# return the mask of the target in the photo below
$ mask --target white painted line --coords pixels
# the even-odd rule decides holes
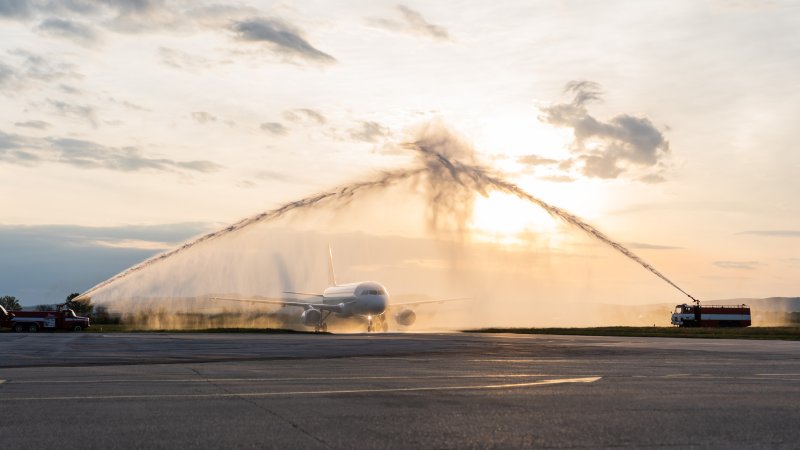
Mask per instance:
[[[494,362],[517,363],[573,363],[579,361],[564,359],[474,359],[469,362]]]
[[[599,380],[603,377],[588,377],[586,378],[575,378],[544,380],[522,383],[482,385],[392,388],[334,390],[273,392],[239,393],[195,394],[162,394],[89,396],[36,397],[0,398],[0,403],[14,401],[39,401],[54,400],[58,401],[71,400],[115,400],[138,399],[224,398],[288,396],[354,394],[373,393],[410,392],[465,390],[506,389],[569,383],[591,383]]]
[[[753,374],[756,376],[800,376],[800,373],[756,373],[758,374]]]
[[[418,379],[471,379],[494,378],[524,378],[554,376],[546,374],[491,374],[487,375],[442,375],[420,376],[363,376],[341,377],[305,377],[283,378],[276,377],[268,378],[201,378],[179,379],[136,379],[68,380],[30,380],[12,381],[13,384],[97,384],[120,383],[168,383],[172,382],[183,383],[230,382],[288,381],[330,381],[363,380],[395,380]]]

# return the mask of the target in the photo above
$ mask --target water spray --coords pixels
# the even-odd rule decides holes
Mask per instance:
[[[401,147],[414,152],[418,158],[416,167],[380,173],[371,179],[349,184],[304,198],[242,220],[227,227],[207,234],[187,242],[176,248],[150,258],[96,285],[80,295],[77,299],[87,299],[96,291],[150,266],[199,245],[239,231],[258,223],[274,220],[295,211],[326,205],[343,206],[360,194],[392,186],[407,180],[422,179],[427,182],[430,206],[433,210],[434,222],[431,227],[436,228],[435,219],[439,210],[461,212],[457,219],[466,221],[462,210],[465,193],[470,199],[476,192],[486,196],[489,191],[495,190],[510,194],[542,208],[550,215],[578,228],[594,238],[606,244],[640,265],[694,301],[697,305],[700,301],[688,293],[639,256],[572,213],[550,204],[529,193],[491,169],[465,160],[474,161],[473,152],[470,147],[451,133],[435,127],[429,127],[423,131],[423,136],[415,142],[403,144]]]

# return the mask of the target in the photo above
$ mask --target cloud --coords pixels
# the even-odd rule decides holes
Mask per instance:
[[[258,9],[250,6],[231,4],[216,3],[204,5],[192,5],[191,9],[183,11],[182,15],[189,18],[198,25],[209,28],[216,29],[230,25],[231,21],[243,20],[248,18],[257,16],[260,12]]]
[[[287,56],[295,56],[308,60],[323,63],[335,63],[336,59],[330,55],[317,49],[302,37],[302,32],[294,27],[276,18],[253,17],[249,19],[235,22],[230,28],[235,33],[237,40],[247,42],[261,42],[266,43],[275,51]]]
[[[132,33],[147,30],[169,28],[174,29],[184,26],[186,22],[182,11],[174,8],[175,2],[167,2],[163,0],[60,0],[56,1],[48,0],[31,1],[15,0],[1,0],[0,5],[0,16],[24,20],[36,15],[60,19],[78,16],[89,17],[99,23],[103,23],[107,28],[116,32]]]
[[[358,126],[347,131],[350,137],[351,138],[358,141],[369,142],[376,142],[390,135],[389,129],[374,121],[361,121]]]
[[[284,135],[288,134],[289,129],[282,124],[277,122],[265,122],[260,125],[260,129],[268,132],[275,135]]]
[[[22,59],[18,72],[19,77],[49,82],[65,78],[81,78],[81,75],[74,71],[75,67],[74,64],[52,61],[52,58],[20,49],[9,51],[9,53]]]
[[[107,22],[108,28],[116,32],[135,33],[156,29],[174,29],[181,28],[185,20],[182,16],[182,12],[174,9],[165,0],[102,0],[102,5],[116,17]],[[94,10],[95,14],[100,11]]]
[[[31,166],[39,161],[39,157],[34,153],[27,150],[30,146],[32,139],[17,135],[7,134],[0,131],[0,162],[4,162],[3,161],[25,166]]]
[[[198,70],[207,68],[213,65],[212,61],[201,56],[191,54],[178,50],[165,47],[159,47],[159,58],[162,63],[168,66],[185,70]]]
[[[0,132],[0,161],[20,165],[28,166],[46,161],[90,169],[103,169],[126,172],[150,170],[171,172],[180,171],[189,171],[207,173],[219,170],[222,166],[207,160],[181,161],[163,158],[153,158],[145,155],[137,148],[129,146],[120,148],[106,146],[90,141],[78,139],[57,137],[35,138]]]
[[[127,109],[135,111],[148,112],[152,110],[144,107],[126,100],[120,100],[113,97],[108,97],[108,100],[113,103],[121,106]]]
[[[762,264],[756,261],[715,261],[713,264],[718,267],[723,269],[744,270],[754,270],[761,266]]]
[[[10,66],[0,61],[0,88],[4,87],[12,83],[16,77],[16,71]]]
[[[800,237],[800,230],[751,230],[738,233],[738,234],[743,235],[752,235],[768,237]]]
[[[60,79],[71,79],[82,78],[82,74],[76,73],[74,65],[55,61],[51,58],[20,49],[7,51],[13,60],[8,63],[0,59],[0,89],[13,93],[32,87],[49,87]]]
[[[52,106],[56,114],[66,117],[72,117],[87,120],[93,127],[97,127],[97,120],[94,107],[86,105],[80,105],[72,104],[57,100],[47,99],[48,103]]]
[[[403,5],[397,5],[398,19],[376,18],[367,19],[368,24],[386,29],[392,31],[439,40],[451,40],[448,31],[443,27],[430,23],[418,12]]]
[[[517,163],[525,165],[533,166],[544,165],[551,165],[559,163],[559,161],[554,159],[546,158],[533,154],[521,156],[517,158]]]
[[[666,179],[663,175],[659,174],[648,174],[639,178],[638,177],[638,181],[649,184],[654,184],[661,183],[666,181]]]
[[[287,173],[280,172],[267,170],[262,170],[255,173],[254,176],[259,179],[263,180],[274,181],[297,181],[298,179],[295,175],[291,175]]]
[[[551,175],[547,176],[543,176],[538,178],[545,181],[564,183],[570,183],[576,181],[575,179],[567,175]]]
[[[62,84],[60,86],[59,84],[59,89],[63,92],[67,94],[77,95],[83,93],[83,91],[70,85]]]
[[[39,31],[49,36],[65,38],[83,46],[91,46],[99,43],[99,35],[89,26],[79,22],[69,20],[54,18],[50,18],[43,21],[38,27]]]
[[[608,179],[618,178],[623,175],[641,175],[636,177],[639,181],[651,183],[665,181],[660,172],[670,151],[668,142],[663,135],[648,118],[622,114],[615,116],[607,122],[600,121],[588,113],[587,104],[601,100],[602,94],[598,84],[590,81],[571,81],[565,86],[565,91],[574,95],[572,102],[557,104],[543,108],[540,118],[543,122],[560,127],[573,128],[574,140],[570,150],[576,155],[575,160],[583,163],[582,171],[585,176]]]
[[[327,120],[323,114],[315,110],[307,108],[300,108],[298,109],[283,111],[283,117],[287,120],[294,123],[307,122],[309,121],[314,122],[319,125],[325,124]]]
[[[0,0],[0,17],[20,19],[28,18],[31,14],[32,10],[27,0]]]
[[[113,148],[100,145],[90,141],[68,138],[52,138],[48,140],[59,154],[59,162],[85,168],[102,168],[127,172],[143,170],[171,171],[175,169],[182,169],[205,173],[217,171],[221,167],[209,161],[178,161],[160,158],[150,158],[143,155],[140,150],[134,147]]]
[[[204,124],[217,121],[217,117],[209,113],[202,111],[192,112],[191,116],[197,123]]]
[[[28,120],[30,121],[19,122],[15,122],[14,125],[18,127],[28,128],[32,128],[42,130],[49,128],[50,124],[46,122],[38,120]]]

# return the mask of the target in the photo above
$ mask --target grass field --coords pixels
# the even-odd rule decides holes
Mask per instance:
[[[667,327],[592,327],[588,328],[489,328],[464,331],[488,333],[548,334],[555,335],[617,336],[644,337],[706,338],[717,339],[760,339],[783,340],[800,340],[800,327],[758,327],[736,328],[689,328]]]

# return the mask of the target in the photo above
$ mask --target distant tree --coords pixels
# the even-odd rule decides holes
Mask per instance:
[[[40,305],[36,305],[35,308],[36,311],[50,311],[55,309],[53,305],[41,304]]]
[[[18,300],[13,296],[4,296],[0,298],[0,304],[7,310],[18,310],[22,308]]]
[[[77,293],[73,293],[68,295],[65,302],[66,307],[71,309],[78,315],[87,316],[91,316],[93,311],[94,307],[89,299],[75,300],[81,294]]]

